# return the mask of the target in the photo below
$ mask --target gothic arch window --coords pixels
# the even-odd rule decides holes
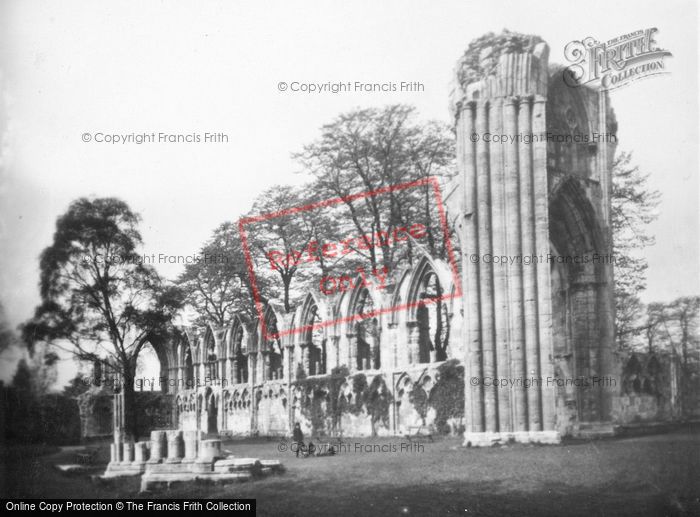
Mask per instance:
[[[200,337],[196,337],[194,343],[194,347],[192,355],[192,358],[194,370],[194,385],[198,385],[200,381],[201,371],[200,366],[202,362],[201,351],[202,350],[201,339]]]
[[[231,335],[231,378],[233,382],[238,384],[248,382],[248,360],[247,347],[245,342],[246,338],[246,334],[244,324],[240,317],[235,317]]]
[[[279,328],[277,316],[272,308],[268,306],[265,312],[264,319],[265,332],[266,336],[263,336],[264,342],[261,350],[264,358],[263,365],[263,380],[283,379],[284,375],[283,360],[284,352],[279,334]]]
[[[375,310],[375,305],[371,295],[368,289],[364,287],[359,287],[352,309],[353,315],[357,317],[355,324],[355,364],[353,365],[357,370],[374,369],[380,369],[380,341],[379,322],[377,316],[365,316],[372,314]]]
[[[194,375],[194,366],[192,358],[192,354],[189,346],[187,346],[185,354],[184,366],[185,370],[185,388],[189,389],[193,388],[195,384]]]
[[[595,142],[590,142],[586,145],[575,139],[579,135],[590,135],[594,132],[585,105],[585,101],[580,92],[568,87],[558,74],[552,78],[552,84],[546,107],[547,133],[553,135],[547,142],[548,171],[558,174],[571,174],[583,177],[590,177],[597,147]]]
[[[321,326],[322,320],[318,305],[311,295],[308,295],[303,307],[301,325],[304,330],[301,343],[302,353],[302,365],[305,371],[309,375],[322,375],[326,373],[327,360],[326,353],[326,340],[324,331]]]
[[[445,289],[430,261],[425,258],[419,262],[409,293],[410,301],[416,304],[412,333],[413,346],[410,358],[412,363],[430,363],[433,355],[435,361],[443,361],[447,359],[447,350],[450,338],[450,317],[448,304],[445,298]]]
[[[218,378],[217,358],[218,359],[213,332],[209,328],[205,336],[203,352],[206,366],[205,368],[207,381],[213,380]]]

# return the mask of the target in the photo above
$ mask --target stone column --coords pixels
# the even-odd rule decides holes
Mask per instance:
[[[142,464],[148,461],[149,457],[149,450],[148,452],[150,442],[146,441],[140,441],[135,444],[134,462],[138,464]]]
[[[472,137],[475,133],[475,102],[469,101],[463,104],[457,126],[457,142],[460,150],[458,162],[462,169],[462,179],[464,187],[464,218],[462,231],[464,238],[462,268],[462,289],[465,312],[465,326],[466,334],[465,359],[467,384],[465,391],[465,428],[468,433],[476,433],[484,431],[483,404],[483,387],[481,383],[474,383],[471,379],[483,379],[479,301],[479,268],[480,268],[477,219],[477,190],[476,147]]]
[[[117,437],[115,432],[115,442],[111,444],[111,448],[110,450],[112,457],[112,461],[118,463],[123,460],[123,447],[121,439],[121,436]]]
[[[167,432],[167,451],[168,453],[166,463],[180,463],[184,454],[183,448],[182,431],[178,430],[172,430]]]
[[[130,463],[134,461],[134,442],[130,441],[123,442],[123,456],[122,463]]]
[[[409,364],[413,364],[418,363],[419,359],[419,333],[418,324],[415,320],[407,323],[408,335],[408,360]]]
[[[539,381],[540,377],[539,350],[537,276],[538,262],[545,259],[537,253],[535,238],[535,223],[534,206],[532,145],[521,141],[519,151],[520,179],[520,188],[521,202],[520,207],[522,252],[524,256],[536,257],[537,261],[523,267],[523,316],[525,347],[525,357],[524,366],[527,377]],[[528,431],[541,431],[541,412],[540,393],[541,389],[538,384],[527,390]],[[519,108],[519,131],[523,134],[529,134],[533,133],[532,121],[532,99],[528,97],[521,100]]]
[[[351,372],[357,370],[357,356],[356,335],[353,333],[347,333],[348,353],[348,367]]]
[[[547,144],[546,140],[533,143],[533,180],[535,223],[535,239],[538,255],[545,256],[550,251],[549,228],[549,197],[547,171]],[[537,284],[539,327],[539,345],[540,372],[544,381],[549,377],[554,377],[554,366],[552,333],[551,284],[551,272],[549,263],[542,263],[537,265]],[[553,431],[556,423],[555,400],[555,390],[543,383],[541,390],[542,416],[542,430],[547,431]],[[534,134],[546,134],[546,97],[542,95],[535,95],[533,110],[532,129]]]
[[[334,335],[331,337],[332,349],[334,352],[334,367],[337,368],[340,366],[340,345],[339,347],[340,339],[340,335]]]
[[[123,390],[121,390],[113,396],[113,446],[110,450],[112,458],[112,461],[118,463],[122,461],[123,457],[123,450],[122,446],[123,434],[123,420],[122,416]]]
[[[184,459],[181,461],[184,463],[190,463],[195,461],[197,457],[198,451],[198,443],[201,436],[201,432],[189,430],[190,431],[183,431],[184,449]]]
[[[167,450],[167,442],[166,431],[160,430],[151,431],[151,455],[148,463],[159,463],[166,458]]]
[[[514,142],[507,145],[505,151],[505,199],[506,240],[509,256],[521,259],[507,265],[509,315],[511,363],[510,375],[514,380],[519,380],[521,384],[515,384],[512,391],[513,409],[513,430],[517,432],[526,432],[528,428],[527,405],[527,394],[523,382],[528,377],[525,370],[525,344],[523,326],[523,266],[524,256],[522,248],[521,226],[521,202],[519,168],[518,144]],[[520,101],[514,97],[507,97],[504,104],[504,130],[507,135],[517,135],[519,131],[518,115]]]
[[[388,323],[388,343],[391,346],[385,349],[386,353],[387,361],[386,367],[391,367],[395,368],[399,366],[399,334],[398,323]],[[384,363],[382,363],[383,367]]]
[[[506,204],[510,202],[505,196],[506,181],[504,151],[509,144],[492,139],[489,148],[490,170],[491,168],[490,183],[491,196],[492,252],[494,257],[510,257],[507,241],[507,226],[516,222],[506,220]],[[510,310],[508,293],[507,264],[493,263],[494,349],[496,359],[495,366],[495,377],[502,379],[510,379],[509,334],[510,334],[509,319]],[[498,432],[512,432],[511,405],[510,389],[501,387],[496,390],[498,414]],[[493,134],[504,135],[503,110],[504,101],[501,97],[492,100],[489,112],[489,131]]]
[[[492,257],[491,192],[489,150],[489,145],[483,137],[489,130],[489,102],[483,100],[477,103],[476,126],[476,133],[481,136],[477,143],[477,161],[478,241],[481,257]],[[487,383],[492,383],[497,373],[495,351],[493,283],[493,263],[484,259],[479,269],[480,322],[482,346],[483,375]],[[484,412],[485,420],[484,431],[489,432],[498,432],[498,411],[495,387],[488,385],[483,387],[484,397]]]
[[[208,440],[202,440],[200,443],[198,458],[198,460],[205,461],[212,461],[221,456],[221,440],[215,439]]]

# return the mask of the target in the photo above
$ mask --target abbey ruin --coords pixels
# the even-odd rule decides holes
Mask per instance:
[[[533,37],[515,44],[487,46],[468,52],[458,64],[449,103],[456,136],[458,175],[443,189],[455,229],[456,267],[425,252],[413,265],[391,273],[384,290],[373,289],[359,281],[352,289],[332,293],[308,292],[303,302],[287,313],[273,302],[264,305],[262,321],[236,315],[229,327],[183,328],[180,341],[154,346],[161,363],[162,382],[172,400],[172,427],[184,432],[190,442],[183,449],[174,438],[174,457],[195,457],[201,436],[288,436],[298,421],[306,436],[400,436],[424,430],[462,435],[464,445],[478,446],[509,442],[557,443],[565,436],[603,436],[613,434],[615,424],[629,420],[628,412],[640,408],[642,387],[626,389],[621,361],[615,352],[611,224],[611,173],[617,123],[606,93],[565,84],[562,67],[550,65],[548,44]],[[133,444],[121,445],[119,403],[116,397],[114,461],[133,461]],[[167,458],[165,438],[159,434],[150,451]],[[138,461],[146,462],[144,445],[137,445]],[[287,328],[309,329],[285,334]],[[439,293],[460,294],[441,299]]]

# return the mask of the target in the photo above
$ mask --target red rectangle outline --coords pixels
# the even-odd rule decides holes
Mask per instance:
[[[315,330],[347,322],[364,319],[384,314],[396,312],[418,306],[461,297],[462,293],[460,277],[457,269],[443,202],[437,177],[431,176],[417,180],[341,197],[334,198],[327,200],[250,217],[244,217],[239,220],[239,231],[251,284],[255,304],[262,331],[262,340],[273,339],[279,339],[284,336]],[[432,185],[447,248],[449,265],[452,272],[455,289],[453,293],[426,300],[420,300],[395,306],[378,309],[367,314],[348,316],[311,325],[307,325],[286,330],[269,335],[264,321],[263,306],[255,277],[254,269],[245,229],[245,225],[296,213],[324,207],[413,187],[422,186],[429,183]]]

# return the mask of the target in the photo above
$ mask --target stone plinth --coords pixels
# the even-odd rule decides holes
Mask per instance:
[[[259,460],[255,458],[227,458],[225,459],[216,461],[214,464],[214,472],[221,473],[228,473],[240,471],[261,472],[262,466]]]
[[[213,460],[206,460],[198,459],[190,465],[192,472],[197,473],[213,473]]]

